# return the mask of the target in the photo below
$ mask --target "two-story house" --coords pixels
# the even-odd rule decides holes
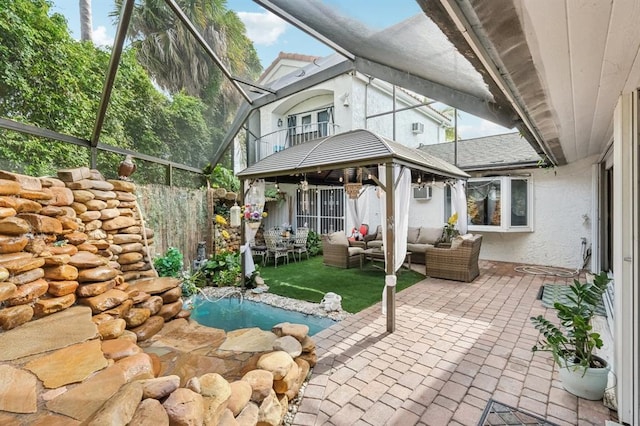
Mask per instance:
[[[319,83],[314,86],[262,107],[247,120],[246,156],[235,169],[240,170],[274,153],[307,141],[363,127],[412,148],[445,141],[445,130],[451,126],[451,119],[430,106],[432,101],[378,79],[374,79],[353,70]],[[296,227],[306,225],[320,233],[349,229],[356,224],[349,216],[343,187],[321,186],[310,188],[304,199],[299,195],[298,186],[289,184],[279,184],[277,189],[281,194],[278,200],[267,204],[269,215],[265,221],[264,227],[283,226]],[[292,84],[299,78],[307,75],[320,66],[318,61],[329,62],[334,58],[320,58],[298,54],[280,53],[278,57],[264,72],[259,82],[263,86],[277,85],[281,87]],[[374,213],[366,219],[373,228],[379,223],[379,214]],[[437,217],[437,222],[442,223],[442,217]],[[374,204],[375,197],[369,197]]]

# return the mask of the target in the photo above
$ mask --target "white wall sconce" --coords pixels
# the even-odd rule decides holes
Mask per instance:
[[[278,127],[282,127],[283,123],[282,117],[281,119],[280,117],[277,121],[277,125]]]
[[[339,98],[342,100],[344,108],[345,107],[349,107],[350,103],[350,101],[349,97],[350,97],[349,93],[345,93]]]

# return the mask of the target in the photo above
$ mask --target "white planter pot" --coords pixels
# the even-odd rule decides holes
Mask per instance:
[[[586,371],[583,367],[564,360],[559,364],[559,376],[564,389],[573,394],[579,397],[590,400],[602,400],[607,384],[610,367],[603,359],[598,358],[607,366],[603,368],[587,368]]]

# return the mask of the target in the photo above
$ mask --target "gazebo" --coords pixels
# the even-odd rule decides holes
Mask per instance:
[[[364,129],[359,129],[303,143],[273,154],[238,173],[238,177],[246,183],[258,179],[272,180],[282,182],[299,183],[302,179],[310,184],[327,185],[345,185],[347,194],[353,191],[357,197],[358,184],[375,184],[382,190],[385,205],[382,215],[384,227],[385,253],[387,332],[395,331],[395,272],[398,268],[396,261],[397,244],[403,239],[406,243],[407,220],[400,220],[402,215],[408,218],[408,208],[398,209],[396,195],[399,187],[403,186],[408,194],[411,182],[453,180],[468,179],[469,175],[449,163],[418,150],[413,149]],[[359,175],[358,181],[350,188],[351,180]],[[389,244],[385,242],[393,240],[394,244]]]

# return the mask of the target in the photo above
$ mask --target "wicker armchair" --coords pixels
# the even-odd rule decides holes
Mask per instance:
[[[426,275],[430,277],[439,278],[467,282],[473,281],[479,274],[478,260],[482,241],[482,235],[475,235],[469,238],[463,240],[460,244],[452,243],[452,248],[444,248],[428,247],[425,252]]]
[[[350,268],[359,267],[360,263],[360,255],[364,250],[360,247],[350,247],[349,242],[346,236],[343,232],[337,232],[321,236],[323,251],[323,263],[328,266],[333,266],[343,268]]]

